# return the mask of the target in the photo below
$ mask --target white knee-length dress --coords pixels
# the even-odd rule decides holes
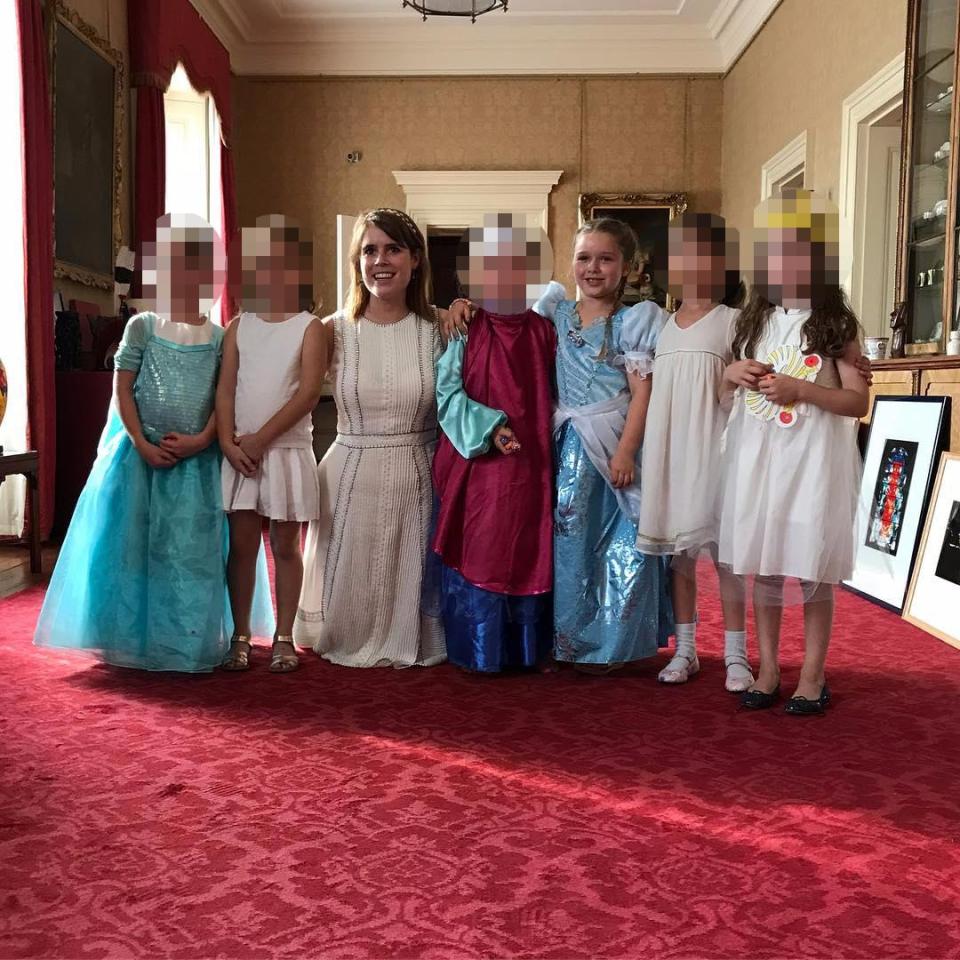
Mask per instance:
[[[269,322],[252,313],[243,313],[236,319],[239,362],[235,400],[235,430],[238,435],[254,434],[293,397],[299,387],[302,345],[307,328],[317,319],[309,312],[301,312],[279,322]],[[225,511],[254,511],[266,518],[282,521],[308,521],[318,517],[319,499],[315,458],[312,445],[312,418],[308,413],[280,436],[276,437],[264,452],[253,476],[247,477],[235,470],[226,458],[222,461],[221,476],[223,502]]]
[[[382,325],[363,318],[356,322],[339,313],[334,318],[334,347],[330,370],[338,416],[338,435],[319,465],[321,517],[310,525],[306,541],[304,581],[294,632],[295,640],[333,662],[356,667],[430,665],[446,658],[441,621],[421,612],[421,591],[433,506],[431,467],[437,432],[434,366],[443,346],[436,323],[411,313],[397,323]]]

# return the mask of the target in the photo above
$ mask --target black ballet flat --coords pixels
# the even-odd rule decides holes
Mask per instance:
[[[748,690],[743,692],[741,696],[740,705],[742,708],[750,710],[762,710],[772,708],[780,699],[781,693],[779,684],[773,691],[769,693],[758,690]]]
[[[819,698],[811,699],[801,696],[793,696],[786,703],[784,709],[785,713],[799,716],[824,715],[827,707],[831,702],[831,695],[828,686],[824,683]]]

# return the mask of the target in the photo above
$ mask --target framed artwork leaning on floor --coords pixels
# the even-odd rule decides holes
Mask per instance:
[[[901,613],[940,455],[949,445],[950,397],[912,397],[878,396],[874,402],[867,444],[856,519],[854,571],[844,585],[865,597]]]
[[[904,619],[953,646],[960,648],[960,454],[944,453],[941,458],[939,470],[933,492],[904,610]]]

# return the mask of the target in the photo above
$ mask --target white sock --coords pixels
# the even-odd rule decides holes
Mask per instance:
[[[725,657],[737,656],[746,658],[746,630],[740,630],[738,631],[724,630],[725,650]]]
[[[675,626],[676,647],[674,657],[684,657],[691,661],[696,657],[696,636],[697,622],[690,623],[677,623]]]
[[[724,634],[725,646],[725,660],[727,668],[727,675],[729,679],[746,680],[753,683],[753,675],[748,665],[746,649],[746,634],[744,630],[737,631],[725,630]]]

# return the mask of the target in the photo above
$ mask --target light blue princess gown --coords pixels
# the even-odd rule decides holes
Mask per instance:
[[[219,665],[228,649],[232,623],[225,579],[228,532],[221,496],[220,453],[217,443],[167,469],[153,469],[138,454],[113,404],[99,444],[97,458],[78,502],[49,585],[34,637],[36,645],[80,650],[116,665],[151,670],[206,672]],[[224,330],[208,321],[201,327],[170,322],[151,313],[142,313],[129,320],[115,360],[117,369],[136,372],[134,396],[145,437],[155,443],[171,431],[194,435],[204,429],[212,412]],[[254,606],[254,634],[271,635],[274,628],[265,560],[261,553]]]
[[[634,486],[616,491],[610,484],[607,463],[621,435],[630,395],[626,372],[652,373],[655,342],[666,317],[654,302],[619,309],[610,320],[581,329],[574,302],[567,300],[562,286],[553,282],[534,309],[553,320],[558,336],[556,367],[559,404],[554,420],[557,498],[554,516],[554,655],[558,661],[609,666],[654,656],[674,630],[666,560],[637,553],[635,546],[639,508],[640,450],[636,456]]]

